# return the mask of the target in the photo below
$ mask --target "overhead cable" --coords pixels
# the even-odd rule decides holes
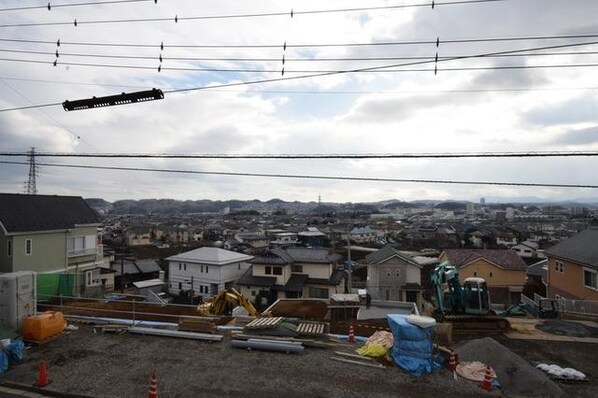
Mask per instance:
[[[130,23],[178,22],[187,21],[249,18],[270,17],[302,15],[308,15],[334,13],[374,11],[412,8],[431,7],[431,2],[419,3],[369,7],[345,8],[313,10],[303,10],[305,11],[291,9],[290,11],[220,15],[184,16],[175,15],[174,17],[148,18],[108,19],[104,20],[90,20],[88,21],[75,19],[74,21],[47,22],[4,24],[0,25],[0,28],[9,27],[57,26],[62,25],[72,25],[76,26],[86,24],[107,24]],[[503,2],[508,0],[466,0],[461,1],[448,1],[435,3],[436,6],[467,5],[472,4]]]
[[[387,46],[416,45],[423,45],[450,44],[522,41],[557,40],[576,39],[585,39],[598,38],[598,34],[578,34],[574,35],[547,35],[479,38],[452,39],[416,40],[378,42],[350,43],[287,43],[287,48],[309,48],[332,47],[354,47]],[[133,43],[82,42],[66,41],[59,40],[60,45],[112,47],[128,47],[151,48],[163,49],[164,48],[277,48],[281,48],[282,43],[270,44],[181,44],[157,43],[153,44]],[[12,42],[38,44],[44,44],[57,45],[57,41],[11,38],[0,38],[1,42]]]
[[[295,179],[335,180],[344,181],[356,181],[406,183],[444,184],[461,185],[480,185],[503,186],[537,187],[560,188],[578,188],[597,189],[598,185],[578,184],[540,183],[512,182],[470,181],[419,179],[382,178],[370,177],[329,176],[319,175],[270,174],[264,173],[250,173],[188,170],[128,167],[83,165],[73,164],[41,163],[37,163],[42,166],[53,167],[111,170],[151,172],[184,174],[205,175],[233,176],[238,177],[253,177]],[[1,164],[14,164],[25,165],[29,163],[25,162],[0,161]]]
[[[328,154],[165,154],[143,153],[79,153],[57,152],[36,152],[36,157],[98,158],[124,158],[128,159],[141,158],[172,159],[308,159],[312,160],[317,159],[416,159],[439,158],[519,158],[542,157],[598,157],[598,151],[509,151],[507,152],[473,152],[451,153],[390,153],[336,154],[332,153]],[[0,152],[0,156],[15,157],[27,156],[27,152],[7,152]]]
[[[11,11],[31,10],[36,9],[46,9],[50,10],[54,8],[78,7],[81,6],[92,6],[110,4],[126,3],[143,2],[152,2],[156,3],[158,0],[108,0],[106,1],[93,1],[78,3],[61,3],[55,4],[50,2],[46,5],[28,6],[24,6],[4,8],[0,8],[0,12]]]

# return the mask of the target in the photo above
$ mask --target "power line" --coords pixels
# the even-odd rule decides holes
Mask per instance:
[[[474,43],[524,41],[554,40],[577,39],[586,39],[597,38],[598,34],[579,34],[575,35],[542,35],[530,36],[498,37],[453,39],[415,40],[380,42],[352,43],[300,43],[296,44],[290,43],[285,44],[287,48],[310,48],[333,47],[356,47],[387,46],[443,44],[455,44]],[[281,43],[271,44],[171,44],[161,42],[156,44],[126,43],[89,42],[53,41],[32,39],[0,38],[1,42],[12,42],[38,44],[85,46],[114,47],[128,47],[151,48],[163,49],[168,48],[274,48],[278,49],[282,47]]]
[[[434,158],[438,159],[447,158],[523,158],[546,157],[598,157],[598,151],[534,151],[532,152],[475,152],[453,153],[388,153],[382,154],[378,153],[352,154],[163,154],[141,153],[76,153],[54,152],[36,152],[36,157],[101,158],[124,158],[129,159],[144,158],[167,159],[423,159]],[[15,157],[27,156],[28,152],[0,152],[0,156]]]
[[[323,70],[314,69],[312,70],[284,69],[284,73],[309,73],[326,74],[349,73],[390,73],[439,72],[475,71],[490,70],[542,69],[567,68],[585,68],[598,66],[598,63],[587,63],[585,64],[553,64],[531,65],[519,65],[472,67],[436,68],[404,69],[389,69],[392,67],[401,67],[402,65],[358,68],[346,71],[333,69]],[[42,61],[35,60],[4,58],[0,58],[0,61],[11,62],[30,63],[52,65],[110,68],[145,70],[158,70],[156,66],[93,63]],[[281,73],[281,69],[261,69],[239,68],[194,67],[171,67],[160,64],[158,69],[162,71],[210,72],[229,73]],[[438,59],[438,62],[469,58],[468,56],[457,56],[457,57]]]
[[[109,4],[126,3],[141,2],[156,1],[154,0],[110,0],[106,1],[94,1],[82,3],[51,4],[49,1],[47,5],[31,6],[24,6],[18,7],[4,8],[0,9],[0,12],[11,11],[31,10],[36,9],[46,9],[50,10],[53,8],[61,8],[82,6],[101,5]]]
[[[211,92],[229,93],[236,92],[250,94],[310,94],[341,95],[370,94],[420,94],[443,93],[470,93],[507,92],[559,91],[592,90],[598,90],[598,86],[588,86],[582,87],[579,86],[575,87],[529,87],[507,88],[469,89],[426,90],[351,90],[333,91],[329,90],[325,91],[305,90],[256,90],[252,91],[240,90],[223,90],[216,87]],[[108,84],[85,82],[57,80],[24,78],[0,76],[1,80],[8,80],[54,84],[107,87],[116,87],[140,89],[144,89],[148,86],[129,85],[123,84]],[[205,91],[210,91],[208,87]]]
[[[407,183],[453,184],[454,185],[481,185],[504,186],[539,187],[560,188],[579,188],[598,189],[598,185],[575,184],[537,183],[511,182],[468,181],[444,180],[418,179],[379,178],[371,177],[324,176],[320,175],[304,175],[282,174],[248,173],[205,171],[167,169],[129,167],[105,166],[46,163],[36,163],[40,165],[51,167],[95,169],[107,170],[132,171],[187,174],[206,175],[212,175],[246,177],[280,178],[291,179],[305,179],[328,180],[353,181],[384,182]],[[1,164],[27,164],[26,162],[0,161]]]
[[[76,57],[98,58],[119,59],[161,60],[166,61],[170,60],[175,61],[211,61],[234,62],[282,62],[280,57],[275,58],[271,57],[254,58],[232,57],[227,58],[219,57],[187,57],[167,56],[163,55],[157,56],[142,56],[130,55],[71,53],[67,52],[22,50],[16,49],[0,49],[0,52],[42,55],[49,55],[54,56],[57,54],[61,57],[69,56]],[[436,56],[403,56],[385,57],[380,56],[376,57],[342,57],[328,58],[324,57],[312,58],[285,58],[285,62],[321,62],[376,61],[409,60],[435,60]],[[597,55],[598,51],[582,51],[580,52],[559,52],[537,53],[500,54],[489,56],[487,58],[522,57],[566,56]],[[438,57],[438,60],[466,57],[468,55],[446,55]]]
[[[561,48],[577,47],[582,46],[598,44],[598,40],[592,42],[588,42],[536,47],[477,54],[466,56],[447,59],[428,61],[418,61],[386,65],[335,71],[320,73],[313,73],[304,75],[285,77],[263,79],[231,83],[225,83],[218,85],[193,87],[187,88],[168,90],[163,91],[165,94],[170,93],[197,91],[201,90],[219,88],[268,83],[328,76],[362,72],[367,72],[385,69],[434,63],[436,73],[436,65],[441,62],[445,62],[457,60],[480,58],[501,54],[510,54],[521,53],[531,51],[538,51]],[[28,109],[38,107],[54,106],[56,103],[37,106],[10,108],[0,109],[0,112]],[[515,67],[494,67],[498,69],[511,69]],[[542,66],[528,66],[528,68],[538,68]],[[146,69],[146,67],[135,67],[135,69]],[[41,61],[31,61],[38,63],[46,63]],[[598,65],[592,65],[586,64],[585,67]],[[473,70],[471,68],[466,70]]]
[[[97,20],[81,21],[76,19],[73,21],[49,22],[6,24],[0,25],[0,28],[11,27],[55,26],[64,25],[72,25],[76,26],[86,24],[103,24],[136,23],[173,22],[186,21],[251,18],[285,16],[291,18],[296,15],[309,15],[331,13],[374,11],[413,8],[429,7],[433,5],[438,6],[463,5],[485,3],[503,2],[508,0],[466,0],[461,1],[431,2],[371,7],[346,8],[297,11],[293,10],[282,12],[269,12],[240,14],[218,15],[190,16],[188,17],[175,15],[175,17],[161,18],[138,18],[116,19]]]

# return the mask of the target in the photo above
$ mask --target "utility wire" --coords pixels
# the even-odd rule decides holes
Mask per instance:
[[[154,0],[109,0],[107,1],[95,1],[80,3],[53,4],[49,1],[47,5],[31,6],[26,6],[6,8],[1,8],[0,12],[11,11],[16,11],[38,9],[46,9],[50,10],[53,8],[61,8],[83,6],[103,5],[108,4],[126,3],[141,2],[156,1]]]
[[[62,25],[105,24],[132,23],[174,22],[185,21],[250,18],[269,17],[303,15],[352,12],[374,11],[411,8],[431,7],[432,2],[418,3],[385,6],[329,9],[297,11],[293,10],[282,12],[271,12],[240,14],[218,15],[191,16],[187,17],[175,15],[175,17],[163,18],[139,18],[117,19],[98,20],[80,21],[75,19],[74,21],[48,22],[28,23],[6,24],[0,25],[0,28],[9,27],[55,26]],[[503,2],[508,0],[470,0],[466,1],[450,1],[433,3],[438,6],[463,5],[485,3]]]
[[[371,94],[433,94],[438,93],[443,94],[458,93],[469,94],[495,92],[523,92],[546,91],[555,91],[598,90],[598,86],[587,86],[579,87],[529,87],[507,88],[472,89],[418,90],[353,90],[333,91],[329,90],[325,91],[305,90],[255,90],[251,91],[241,90],[223,90],[216,87],[212,91],[216,93],[232,93],[259,94],[287,94],[296,95],[309,94],[342,95]],[[119,84],[108,84],[58,80],[24,78],[0,76],[0,79],[8,80],[67,85],[131,88],[138,89],[147,89],[147,86]],[[211,91],[207,89],[205,91]]]
[[[474,43],[497,42],[524,41],[554,40],[577,39],[586,39],[597,38],[598,34],[578,34],[576,35],[548,35],[505,37],[473,38],[440,40],[440,38],[433,40],[417,40],[361,43],[324,43],[320,44],[312,43],[305,43],[299,44],[287,43],[287,48],[310,48],[333,47],[360,47],[383,46],[420,45],[439,44],[453,44]],[[167,48],[274,48],[278,49],[282,47],[281,43],[275,44],[207,44],[203,45],[191,44],[176,44],[160,43],[152,44],[130,43],[81,42],[59,41],[61,45],[112,47],[125,47],[156,48],[158,49]],[[56,41],[9,38],[0,38],[0,42],[9,42],[58,45]]]
[[[533,152],[475,152],[453,153],[388,153],[342,154],[162,154],[140,153],[77,153],[55,152],[36,152],[36,157],[59,157],[82,158],[125,158],[129,159],[142,158],[169,159],[417,159],[440,158],[513,158],[548,157],[598,157],[598,151],[535,151]],[[22,157],[27,156],[28,152],[0,152],[0,156],[15,157]]]
[[[71,164],[42,163],[37,163],[38,165],[51,167],[74,168],[129,171],[135,171],[184,174],[209,175],[231,176],[242,177],[256,177],[273,178],[296,179],[334,180],[349,181],[387,182],[402,183],[419,183],[442,184],[469,185],[515,186],[532,187],[569,188],[582,188],[597,189],[598,185],[575,184],[537,183],[511,182],[468,181],[446,180],[385,178],[365,177],[332,176],[314,175],[273,174],[259,173],[248,173],[226,172],[186,170],[168,169],[128,167],[83,165]],[[1,164],[12,164],[25,165],[29,163],[25,162],[0,161]]]
[[[390,73],[439,72],[474,71],[489,70],[502,70],[556,68],[580,68],[597,67],[598,63],[587,63],[583,64],[554,64],[532,65],[519,65],[472,67],[436,68],[402,69],[386,69],[392,67],[386,65],[378,67],[368,67],[349,70],[341,70],[329,69],[325,70],[313,69],[309,70],[293,69],[285,69],[284,73],[314,73],[319,74],[314,76],[302,76],[298,78],[316,77],[328,74],[357,73]],[[240,68],[195,67],[188,67],[160,66],[161,71],[207,72],[232,73],[280,73],[282,69],[262,69]],[[145,70],[158,70],[155,66],[91,63],[69,62],[62,61],[55,64],[57,65],[91,67]],[[6,58],[0,58],[0,61],[54,65],[54,61],[46,61]],[[461,56],[452,58],[438,59],[438,62],[467,58],[467,56]],[[400,67],[403,65],[394,65],[394,67]],[[424,61],[430,63],[435,61]]]
[[[466,56],[439,60],[419,61],[386,65],[335,71],[320,73],[312,73],[304,75],[264,79],[231,83],[225,83],[217,85],[193,87],[162,91],[165,93],[176,93],[219,88],[268,83],[328,76],[362,72],[368,72],[385,69],[434,63],[436,65],[441,62],[445,62],[466,59],[482,58],[500,54],[509,54],[522,53],[530,51],[538,51],[561,48],[566,48],[584,46],[598,44],[598,40],[591,42],[587,42],[547,46],[519,49],[477,54]],[[28,109],[37,106],[31,106],[27,107],[21,107],[0,109],[0,112]],[[512,69],[516,67],[495,67],[489,69]],[[40,105],[36,107],[49,106],[53,106],[57,103]],[[42,61],[21,61],[24,62],[47,63]],[[147,69],[147,67],[131,67],[137,69]],[[527,66],[527,68],[537,68],[542,66]],[[590,65],[586,64],[585,67],[598,65]],[[473,68],[468,68],[467,70],[473,70]],[[113,65],[111,67],[117,67]]]
[[[325,57],[311,58],[291,58],[285,57],[285,62],[315,62],[380,61],[405,60],[435,60],[436,56],[403,56],[385,57],[379,56],[377,57],[341,57],[329,58]],[[230,57],[226,58],[220,57],[187,57],[167,56],[161,55],[163,61],[171,60],[176,61],[210,61],[233,62],[281,62],[281,57],[274,58],[270,57],[256,58]],[[582,51],[578,52],[557,52],[533,53],[503,54],[488,56],[488,58],[521,57],[567,56],[597,55],[598,51]],[[123,59],[159,60],[159,56],[144,56],[128,55],[72,53],[68,52],[59,52],[60,57],[70,56],[77,57]],[[9,49],[4,49],[0,48],[0,52],[54,56],[58,52]],[[464,57],[467,55],[446,55],[438,57],[438,60],[449,59],[459,57]]]

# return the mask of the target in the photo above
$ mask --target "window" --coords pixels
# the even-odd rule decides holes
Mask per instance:
[[[182,290],[182,282],[179,282],[178,285],[178,289],[181,290]]]
[[[492,277],[493,275],[492,271],[491,273],[490,271],[489,276]]]
[[[207,273],[209,272],[209,268],[207,265],[205,271]]]
[[[200,267],[200,272],[203,273],[204,272],[204,268],[202,264]]]
[[[27,255],[31,255],[32,253],[32,239],[27,239],[25,243],[25,254]]]
[[[477,273],[478,272],[474,271],[473,276],[476,277],[477,277]]]
[[[273,270],[273,275],[282,275],[282,267],[273,267],[272,272]]]
[[[389,277],[390,277],[391,273],[391,270],[390,269],[386,269],[386,276]]]
[[[239,262],[238,266],[238,270],[242,269],[241,268],[241,264]]]
[[[560,261],[556,261],[555,264],[555,268],[556,272],[563,273],[564,273],[564,264]]]
[[[97,237],[94,235],[87,236],[79,236],[69,237],[67,240],[67,250],[69,255],[72,256],[86,255],[95,254],[97,250]]]
[[[291,272],[294,273],[303,273],[303,266],[301,265],[292,265],[291,268]]]
[[[9,240],[7,242],[7,256],[12,256],[12,242],[13,241]]]
[[[87,270],[89,271],[85,271],[85,286],[87,287],[98,286],[100,283],[100,271],[98,270]]]
[[[395,271],[396,271],[396,277],[400,277],[400,269],[397,268]]]
[[[183,268],[186,272],[186,264],[183,264]]]
[[[265,266],[265,274],[267,275],[271,275],[272,273],[272,267],[270,266]]]
[[[178,266],[179,270],[182,270],[182,264],[179,263]]]
[[[329,298],[329,290],[326,288],[322,288],[310,287],[309,290],[309,297],[312,298],[321,298],[325,299]]]
[[[584,286],[594,289],[598,289],[598,271],[591,269],[584,268]]]
[[[390,290],[386,289],[388,290],[385,290],[385,295],[386,301],[389,301],[390,299]]]
[[[255,297],[256,295],[256,291],[254,290],[251,291],[251,296]]]

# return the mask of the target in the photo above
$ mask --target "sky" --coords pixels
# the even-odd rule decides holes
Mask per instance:
[[[370,202],[393,199],[409,201],[425,199],[486,200],[598,201],[598,189],[574,186],[597,186],[597,157],[449,158],[232,159],[55,157],[48,154],[287,155],[360,155],[464,153],[598,152],[598,43],[598,2],[591,0],[512,0],[446,4],[449,0],[436,1],[434,9],[423,0],[234,1],[230,0],[87,1],[79,0],[48,1],[4,0],[0,5],[0,163],[0,171],[0,193],[23,193],[29,169],[25,156],[7,156],[35,149],[38,166],[37,193],[103,198],[107,200],[165,198],[184,200],[273,199],[332,202]],[[164,100],[66,112],[61,102],[152,89],[164,90]],[[574,185],[569,187],[456,184],[437,181]],[[71,167],[88,166],[152,169],[147,171]],[[288,177],[344,177],[358,180],[298,178]]]

